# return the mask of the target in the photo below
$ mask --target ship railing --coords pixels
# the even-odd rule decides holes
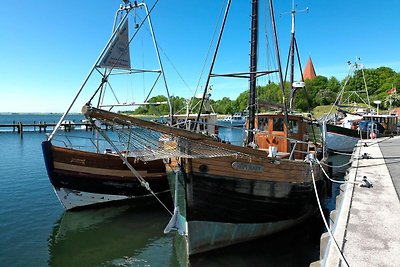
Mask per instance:
[[[296,139],[285,136],[279,135],[256,129],[254,130],[247,129],[243,127],[235,127],[226,125],[222,125],[214,123],[199,121],[197,124],[198,129],[197,130],[206,134],[211,135],[215,135],[216,133],[215,131],[211,133],[209,131],[210,126],[218,127],[219,129],[226,128],[233,129],[236,131],[242,131],[243,133],[242,135],[238,134],[238,136],[243,136],[241,137],[245,138],[247,132],[260,133],[267,135],[265,136],[270,136],[274,137],[278,139],[283,139],[291,143],[291,149],[289,153],[289,158],[292,159],[295,153],[298,154],[302,154],[306,155],[310,153],[315,152],[315,145],[313,142],[301,140]],[[187,121],[182,121],[175,124],[173,126],[187,129],[191,129],[192,124],[193,126],[193,121],[189,120],[185,120]],[[225,136],[219,135],[219,138],[224,141],[229,141],[231,140],[226,140]],[[244,140],[239,141],[234,143],[238,143],[242,144]],[[300,144],[303,144],[305,148],[301,148]]]
[[[52,142],[56,145],[62,146],[68,148],[82,150],[90,152],[96,152],[105,151],[109,148],[109,144],[105,139],[100,136],[93,135],[91,136],[76,135],[66,134],[61,133],[53,136]],[[112,142],[118,146],[121,150],[125,149],[123,143],[118,140],[112,140]]]
[[[289,153],[289,158],[292,159],[294,155],[294,153],[298,153],[306,155],[313,152],[317,152],[315,150],[316,146],[314,142],[306,141],[292,138],[285,136],[275,134],[260,130],[255,130],[245,129],[245,131],[256,133],[261,133],[267,136],[268,137],[274,137],[278,139],[283,139],[291,144],[291,149]],[[303,144],[305,147],[305,149],[297,149],[299,144]]]

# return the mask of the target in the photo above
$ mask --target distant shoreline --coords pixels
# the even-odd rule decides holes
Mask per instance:
[[[65,113],[49,112],[50,113],[42,112],[0,112],[0,116],[7,116],[26,115],[36,115],[40,116],[47,115],[61,116]],[[134,117],[143,117],[154,118],[158,118],[161,117],[156,115],[136,114],[128,114],[122,113],[122,114]],[[228,115],[226,114],[217,114],[217,119],[222,119],[226,117]],[[80,116],[85,116],[81,113],[70,113],[67,115],[77,116],[82,115]]]
[[[0,115],[63,115],[64,113],[46,112],[0,112]],[[82,115],[82,113],[70,113],[67,115]]]

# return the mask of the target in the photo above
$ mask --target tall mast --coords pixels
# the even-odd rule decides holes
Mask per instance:
[[[295,48],[297,51],[297,55],[298,53],[296,40],[295,33],[295,17],[296,13],[301,12],[308,12],[309,9],[307,8],[304,10],[296,10],[295,7],[295,0],[292,0],[292,9],[290,13],[291,13],[291,39],[289,53],[288,61],[290,61],[290,78],[289,76],[290,82],[290,89],[289,104],[289,108],[290,112],[293,112],[294,104],[294,95],[296,91],[299,88],[294,86],[294,74]],[[300,61],[299,57],[298,60]]]
[[[257,58],[258,36],[258,0],[252,0],[252,11],[251,34],[251,39],[250,62],[250,75],[249,86],[250,92],[248,104],[249,116],[249,130],[253,130],[255,126],[256,101],[256,86],[257,64]],[[249,131],[247,140],[247,144],[253,142],[254,136],[253,132]]]
[[[295,32],[295,7],[294,0],[292,2],[292,9],[291,13],[292,23],[291,34],[290,53],[290,89],[289,108],[290,112],[294,112],[293,111],[294,94],[297,88],[293,87],[294,79],[294,52]]]

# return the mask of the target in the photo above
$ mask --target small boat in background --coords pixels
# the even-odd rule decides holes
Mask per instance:
[[[334,103],[331,108],[330,112],[322,122],[322,129],[321,129],[324,141],[328,150],[332,152],[339,152],[350,153],[353,151],[354,147],[361,138],[366,138],[367,134],[358,130],[358,123],[363,120],[363,115],[371,113],[370,102],[364,72],[364,66],[357,61],[353,63],[349,62],[349,73],[345,82]],[[351,91],[345,89],[351,77],[355,75],[357,71],[361,71],[365,86],[365,91]],[[350,104],[351,97],[355,97],[359,103]],[[337,111],[334,116],[330,116],[334,107],[337,107]],[[365,93],[365,98],[360,96]],[[344,98],[346,94],[346,100]]]
[[[226,126],[226,125],[234,127],[243,127],[246,122],[246,120],[247,116],[243,113],[245,112],[237,112],[232,115],[228,115],[223,118],[222,120],[218,120],[218,123],[221,125]]]

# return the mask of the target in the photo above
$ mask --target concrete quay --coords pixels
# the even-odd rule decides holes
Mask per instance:
[[[400,192],[400,136],[396,137],[373,139],[359,141],[352,154],[352,164],[345,177],[346,184],[341,185],[341,192],[336,199],[336,209],[331,212],[330,228],[341,254],[335,245],[335,241],[325,232],[321,237],[320,260],[309,265],[313,267],[320,266],[327,266],[331,267],[342,266],[360,267],[367,266],[400,266],[400,204],[399,200]],[[372,187],[361,187],[363,176],[371,183]]]

